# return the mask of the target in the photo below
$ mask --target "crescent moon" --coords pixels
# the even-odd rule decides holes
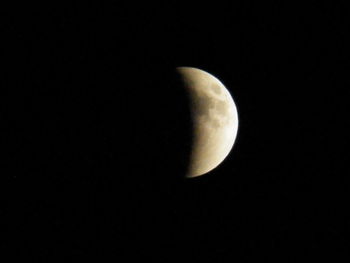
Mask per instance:
[[[238,127],[238,116],[236,106],[231,95],[222,82],[212,75],[200,69],[189,67],[179,67],[175,69],[180,75],[185,89],[190,98],[190,105],[191,117],[193,124],[193,142],[191,152],[190,161],[186,177],[196,177],[207,173],[215,168],[227,157],[233,146],[236,138]]]

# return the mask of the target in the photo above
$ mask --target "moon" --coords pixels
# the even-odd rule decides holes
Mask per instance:
[[[190,156],[190,160],[186,177],[190,178],[200,176],[207,173],[215,168],[227,157],[233,146],[235,141],[238,129],[238,116],[236,106],[231,95],[222,82],[212,75],[202,70],[191,67],[177,67],[176,70],[179,74],[184,88],[189,96],[192,123],[193,141]]]

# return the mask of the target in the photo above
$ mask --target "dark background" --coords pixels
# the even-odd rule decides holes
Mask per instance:
[[[1,249],[14,257],[23,255],[28,259],[54,261],[95,259],[100,260],[161,260],[166,263],[171,260],[220,262],[226,258],[238,262],[296,262],[328,258],[338,262],[348,254],[349,242],[348,192],[347,113],[349,86],[346,66],[348,61],[346,38],[349,31],[345,5],[318,1],[305,5],[243,1],[234,1],[230,4],[209,3],[192,6],[167,0],[164,5],[108,4],[32,5],[2,9],[3,57],[1,108],[1,147],[4,154],[1,176]],[[232,152],[218,168],[201,177],[189,180],[183,178],[190,143],[188,110],[185,97],[177,87],[172,71],[176,66],[192,66],[210,72],[227,86],[237,105],[240,123],[237,139]]]

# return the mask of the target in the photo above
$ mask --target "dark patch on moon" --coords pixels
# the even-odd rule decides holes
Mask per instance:
[[[211,121],[211,123],[214,128],[219,128],[221,126],[220,121],[218,118],[212,118]]]
[[[222,126],[221,120],[226,121],[229,110],[230,105],[224,100],[220,100],[211,96],[203,92],[194,89],[192,90],[193,94],[192,106],[195,111],[196,118],[204,117],[210,122],[213,128],[218,128]]]
[[[199,116],[209,116],[210,109],[214,108],[215,106],[216,100],[212,98],[208,95],[200,92],[195,89],[193,89],[194,96],[193,99],[193,106],[196,111],[196,114]]]
[[[225,116],[227,115],[229,110],[229,106],[227,102],[222,100],[217,100],[215,106],[215,108],[219,114]]]
[[[219,86],[221,85],[215,84],[214,83],[211,87],[214,92],[215,93],[219,95],[221,94],[222,90],[223,89]]]

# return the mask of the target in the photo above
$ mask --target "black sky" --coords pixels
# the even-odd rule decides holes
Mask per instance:
[[[303,259],[340,258],[348,254],[349,240],[347,206],[343,206],[348,194],[347,111],[349,81],[347,77],[348,47],[345,40],[349,31],[345,6],[319,1],[306,5],[242,1],[223,5],[212,3],[194,7],[167,0],[165,4],[153,7],[146,4],[72,4],[64,6],[25,6],[4,10],[2,29],[5,42],[2,79],[4,91],[1,97],[2,147],[6,155],[1,176],[1,201],[0,216],[3,220],[4,233],[1,247],[12,255],[51,261],[72,259],[127,260],[170,260],[219,262],[227,259],[237,262],[299,262]],[[205,176],[191,180],[182,180],[190,138],[188,132],[189,119],[185,96],[177,88],[171,71],[178,66],[192,66],[208,71],[220,79],[230,91],[237,105],[240,123],[237,139],[232,152],[220,166]]]

